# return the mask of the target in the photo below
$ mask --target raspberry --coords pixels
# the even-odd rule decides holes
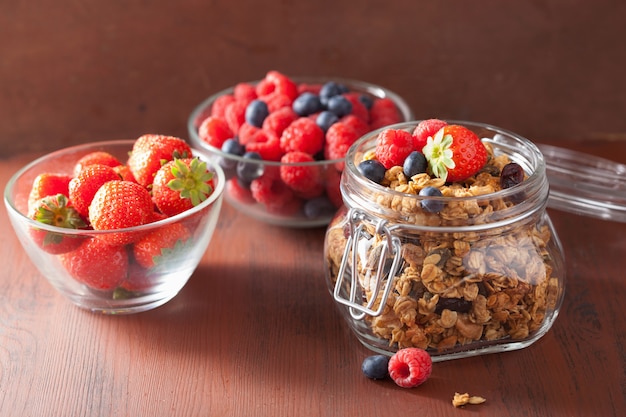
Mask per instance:
[[[412,134],[414,139],[414,145],[415,149],[421,152],[424,146],[426,145],[428,137],[432,137],[444,126],[448,124],[446,122],[438,119],[428,119],[422,121],[417,125]]]
[[[293,151],[285,154],[281,159],[280,176],[283,182],[293,190],[300,196],[308,199],[317,197],[324,192],[324,186],[319,166],[315,165],[288,165],[291,164],[298,164],[315,162],[314,158],[308,154],[303,152]]]
[[[309,92],[314,94],[319,95],[322,85],[320,84],[316,84],[300,83],[298,86],[298,93],[299,95],[305,92]]]
[[[265,77],[257,86],[256,91],[258,96],[262,97],[274,92],[277,92],[287,96],[292,102],[298,95],[298,88],[295,82],[286,76],[279,72],[274,70],[267,73]]]
[[[283,132],[280,138],[280,145],[284,152],[299,151],[314,155],[322,150],[324,145],[324,132],[314,121],[306,117],[300,117],[289,125]]]
[[[326,194],[329,199],[337,208],[342,207],[343,203],[343,199],[340,187],[341,174],[341,170],[337,169],[334,167],[328,167],[325,173],[326,181],[325,179],[326,187]]]
[[[293,191],[279,179],[272,178],[271,176],[264,175],[251,182],[250,190],[254,199],[258,202],[272,208],[277,209],[288,204],[294,197]]]
[[[223,143],[228,139],[233,138],[233,133],[225,119],[213,116],[210,116],[202,122],[198,130],[198,134],[201,140],[214,147],[220,149]]]
[[[243,82],[238,84],[234,87],[233,94],[234,98],[239,101],[243,102],[247,104],[258,97],[254,86],[248,83]]]
[[[270,113],[274,112],[284,107],[288,107],[291,108],[293,100],[286,95],[278,92],[274,92],[267,95],[261,99],[267,104],[268,109]]]
[[[225,115],[225,110],[227,106],[236,101],[234,95],[224,95],[217,98],[213,103],[211,107],[211,111],[210,115],[213,116],[223,118]]]
[[[359,137],[359,136],[353,127],[347,124],[339,122],[332,125],[328,130],[326,134],[325,158],[329,160],[338,159],[343,159],[345,156],[348,149]]]
[[[228,194],[233,198],[242,203],[247,204],[251,204],[255,202],[250,190],[242,185],[236,177],[227,182],[226,187]]]
[[[246,150],[249,152],[257,152],[263,160],[270,161],[279,161],[281,157],[284,153],[280,145],[280,142],[277,136],[270,132],[259,129],[253,136],[251,142],[246,145]]]
[[[298,118],[298,115],[293,111],[291,107],[283,107],[269,114],[265,119],[261,128],[265,130],[271,131],[280,137],[285,129],[293,122]]]
[[[370,116],[369,111],[362,102],[359,98],[361,94],[352,92],[353,93],[345,93],[344,96],[351,102],[352,106],[352,110],[351,114],[357,117],[362,120],[366,123],[369,123]]]
[[[232,132],[237,132],[241,126],[245,121],[245,115],[247,104],[241,101],[235,101],[226,106],[224,117],[229,127]]]
[[[256,127],[244,122],[240,127],[237,134],[239,143],[246,145],[254,141],[254,136],[257,132],[261,130],[260,128]]]
[[[374,101],[370,110],[370,126],[373,130],[381,127],[400,122],[401,118],[399,112],[394,103],[390,98],[382,98]]]
[[[417,348],[406,348],[398,351],[390,358],[388,366],[389,375],[398,386],[405,388],[411,388],[422,384],[428,379],[432,371],[432,360],[430,356],[425,350]]]
[[[358,138],[364,135],[370,131],[369,124],[364,121],[358,117],[354,115],[347,115],[340,119],[340,123],[341,122],[354,128]]]
[[[402,166],[405,159],[414,149],[413,144],[413,137],[410,133],[403,130],[391,129],[386,129],[378,135],[375,151],[375,155],[379,162],[387,169],[389,169],[394,166]]]

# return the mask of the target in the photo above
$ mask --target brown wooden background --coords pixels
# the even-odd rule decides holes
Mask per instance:
[[[0,157],[26,150],[46,150],[93,140],[135,137],[148,132],[186,136],[186,119],[191,109],[209,94],[238,82],[260,78],[274,68],[288,75],[334,75],[376,82],[404,95],[419,118],[435,117],[473,120],[495,124],[532,138],[626,140],[626,3],[619,0],[553,0],[549,1],[453,0],[443,2],[419,0],[318,0],[314,1],[258,0],[98,1],[0,0]]]

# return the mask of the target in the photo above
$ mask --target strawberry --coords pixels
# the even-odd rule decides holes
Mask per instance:
[[[82,170],[69,182],[69,197],[74,207],[83,217],[88,218],[89,214],[89,206],[94,196],[100,187],[106,182],[116,180],[121,180],[115,169],[109,166],[97,164],[93,164],[87,166]]]
[[[73,172],[75,177],[79,172],[87,166],[97,164],[108,166],[113,168],[114,167],[122,165],[122,164],[116,157],[109,153],[104,151],[96,151],[89,153],[79,159],[75,165]]]
[[[448,124],[445,121],[437,119],[427,119],[421,121],[416,127],[413,132],[412,135],[414,139],[414,146],[415,150],[422,151],[423,147],[427,144],[427,138],[433,136],[443,127]]]
[[[423,149],[423,153],[428,161],[429,169],[435,177],[438,177],[448,182],[453,182],[462,181],[476,174],[484,166],[487,161],[488,155],[484,145],[476,134],[467,128],[459,125],[446,125],[437,132],[434,137],[429,137],[426,145]]]
[[[69,184],[72,177],[70,175],[57,173],[44,173],[38,175],[34,180],[28,199],[29,217],[32,212],[31,208],[43,197],[52,196],[59,194],[67,196],[69,195]]]
[[[109,230],[120,229],[142,225],[151,222],[154,218],[152,200],[149,192],[139,184],[129,181],[117,180],[107,182],[100,187],[94,196],[89,208],[89,219],[94,230]],[[131,242],[138,238],[137,233],[126,232],[99,236],[113,244],[123,244]]]
[[[152,197],[155,204],[162,213],[168,216],[172,216],[187,210],[198,205],[209,197],[212,193],[214,189],[213,178],[213,173],[208,170],[206,163],[196,158],[187,158],[185,159],[176,159],[167,163],[161,167],[155,176],[152,191]]]
[[[172,254],[179,253],[184,250],[185,243],[191,235],[188,229],[182,223],[173,223],[155,230],[144,237],[133,245],[133,254],[138,264],[145,268],[151,268],[157,266]]]
[[[77,211],[70,205],[67,197],[61,193],[56,195],[44,197],[33,204],[31,218],[41,223],[57,227],[76,229],[81,229],[88,226]],[[30,228],[30,234],[35,243],[45,251],[54,254],[58,254],[68,252],[76,248],[81,242],[80,238],[35,228]]]
[[[136,181],[142,186],[147,187],[153,183],[154,176],[164,163],[172,160],[175,158],[188,158],[192,156],[192,151],[189,145],[182,139],[175,137],[162,135],[148,134],[140,137],[135,141],[127,163]]]
[[[99,290],[110,290],[116,287],[126,277],[129,264],[128,254],[123,246],[115,245],[110,245],[102,240],[95,238],[89,238],[84,240],[76,250],[59,255],[62,264],[73,278],[80,282],[85,284],[90,287]]]

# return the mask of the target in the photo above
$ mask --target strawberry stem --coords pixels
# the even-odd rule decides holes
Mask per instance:
[[[448,170],[455,168],[455,163],[453,159],[453,151],[450,149],[453,141],[452,135],[448,134],[444,135],[442,128],[435,135],[434,137],[428,137],[427,142],[422,151],[428,162],[430,170],[434,176],[442,179],[445,181],[448,175]]]
[[[207,170],[206,162],[201,161],[197,158],[193,158],[190,163],[189,166],[179,159],[176,159],[172,167],[171,172],[174,178],[168,182],[167,186],[171,189],[180,193],[181,198],[186,198],[191,200],[193,206],[196,206],[207,199],[213,191],[210,181],[213,179],[213,173]]]

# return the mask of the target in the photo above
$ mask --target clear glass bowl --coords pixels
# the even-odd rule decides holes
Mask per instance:
[[[202,140],[198,133],[198,129],[203,120],[210,115],[212,107],[216,100],[225,95],[233,95],[234,86],[211,95],[193,110],[188,119],[188,131],[192,146],[205,151],[219,164],[223,167],[227,177],[225,196],[226,201],[237,210],[256,219],[272,224],[289,227],[312,227],[327,226],[341,204],[339,184],[343,163],[343,158],[328,160],[318,160],[314,162],[284,164],[278,161],[268,161],[254,162],[262,173],[275,176],[282,166],[309,167],[318,173],[320,187],[325,190],[322,195],[311,198],[304,196],[296,196],[289,204],[279,208],[273,208],[254,199],[249,190],[249,186],[243,186],[238,182],[235,167],[239,164],[249,164],[250,161],[242,157],[226,153]],[[352,92],[360,93],[372,98],[387,98],[392,100],[398,110],[401,121],[413,120],[412,111],[404,99],[397,94],[383,87],[361,81],[337,78],[293,77],[293,81],[299,84],[318,85],[331,81],[345,85]],[[256,85],[260,81],[251,81],[247,84]]]
[[[160,306],[174,297],[184,286],[196,268],[211,239],[216,226],[222,203],[225,178],[221,168],[208,162],[210,168],[216,175],[214,194],[199,205],[181,214],[152,223],[131,228],[103,231],[69,229],[46,225],[27,217],[29,192],[37,175],[44,173],[60,173],[71,174],[75,163],[83,156],[95,150],[108,152],[125,162],[135,140],[120,140],[93,143],[71,147],[48,154],[28,164],[13,175],[7,184],[4,193],[4,202],[13,228],[26,253],[43,276],[63,295],[79,307],[93,311],[108,314],[124,314],[140,312]],[[143,236],[175,223],[181,223],[189,232],[189,237],[184,243],[184,250],[176,250],[169,254],[155,267],[148,269],[143,268],[129,254],[127,276],[118,287],[105,291],[95,289],[75,279],[63,265],[62,258],[65,254],[53,254],[46,251],[33,239],[34,233],[46,232],[50,236],[65,239],[75,239],[81,243],[94,239],[106,239],[114,234],[125,233]],[[122,249],[127,253],[132,253],[132,242]],[[200,152],[194,150],[195,155],[205,159]]]
[[[488,125],[459,121],[448,121],[471,128],[492,150],[498,162],[488,163],[490,175],[497,177],[504,162],[511,160],[521,165],[527,177],[522,183],[507,189],[457,197],[425,197],[399,192],[372,182],[361,175],[356,167],[366,152],[374,148],[378,132],[372,132],[356,142],[348,152],[341,187],[345,205],[328,227],[324,247],[327,285],[342,315],[359,340],[369,349],[390,355],[402,347],[418,347],[427,349],[435,361],[524,348],[537,340],[550,329],[559,312],[565,288],[564,255],[557,235],[546,211],[549,189],[543,155],[533,143],[513,133]],[[441,202],[441,212],[431,213],[423,210],[421,204],[424,199]],[[418,121],[391,126],[412,132]]]

